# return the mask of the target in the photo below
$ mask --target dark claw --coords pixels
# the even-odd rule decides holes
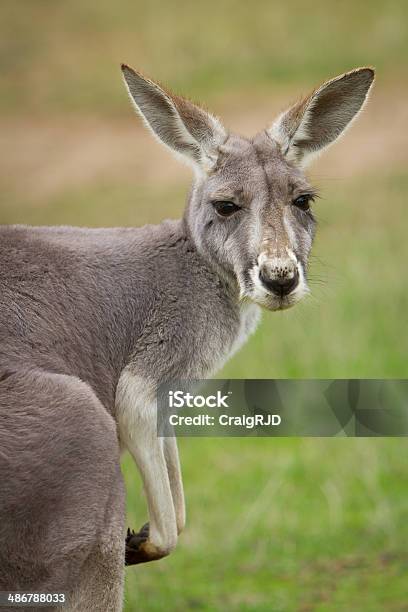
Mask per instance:
[[[132,565],[140,562],[138,553],[140,545],[145,542],[148,538],[149,534],[149,523],[147,523],[136,533],[133,529],[132,531],[128,528],[125,543],[126,541],[125,552],[125,565]]]

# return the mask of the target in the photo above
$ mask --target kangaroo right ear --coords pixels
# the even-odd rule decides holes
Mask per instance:
[[[306,165],[314,155],[336,140],[344,131],[356,116],[364,104],[374,79],[374,70],[370,68],[358,68],[324,83],[310,95],[293,106],[279,117],[268,131],[271,137],[280,143],[283,153],[289,160],[302,165]]]
[[[227,133],[217,118],[191,102],[166,91],[155,82],[143,76],[126,65],[122,65],[123,76],[131,99],[137,111],[156,138],[197,169],[208,170],[214,165],[218,156],[218,147],[227,139]]]

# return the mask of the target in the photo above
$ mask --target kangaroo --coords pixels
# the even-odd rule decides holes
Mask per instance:
[[[194,180],[183,219],[140,228],[88,229],[84,228],[9,226],[0,229],[0,590],[28,590],[67,593],[66,609],[84,611],[122,610],[125,559],[128,565],[160,559],[172,551],[185,524],[185,502],[176,439],[157,437],[155,393],[161,381],[210,377],[243,344],[259,323],[261,307],[274,312],[294,306],[308,293],[307,268],[316,225],[311,205],[316,194],[303,171],[312,158],[338,138],[362,108],[375,76],[372,68],[359,68],[328,81],[279,116],[272,125],[250,139],[230,133],[216,117],[186,99],[176,96],[126,65],[121,66],[132,103],[154,136],[194,169]],[[149,522],[137,534],[125,531],[125,498],[119,455],[125,448],[131,453],[142,477],[147,500]]]

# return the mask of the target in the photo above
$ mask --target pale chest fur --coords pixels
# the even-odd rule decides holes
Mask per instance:
[[[137,364],[131,363],[122,371],[117,388],[116,397],[116,416],[119,426],[121,440],[132,434],[133,427],[139,427],[142,421],[155,415],[154,409],[157,386],[164,380],[155,378],[155,372],[146,372],[138,368]],[[240,319],[234,335],[226,343],[224,338],[214,337],[210,332],[208,336],[208,342],[203,341],[192,362],[188,364],[184,371],[178,371],[178,379],[208,378],[216,374],[231,357],[239,350],[256,328],[259,322],[261,311],[257,305],[250,303],[244,303],[240,309]]]
[[[203,378],[213,375],[243,346],[251,334],[254,333],[259,323],[261,316],[261,308],[253,303],[250,302],[242,304],[240,311],[240,323],[236,334],[231,344],[224,353],[221,352],[218,363],[215,365],[215,369],[207,374],[203,374]]]

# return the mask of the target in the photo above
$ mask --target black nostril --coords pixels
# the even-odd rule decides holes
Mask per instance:
[[[261,269],[259,276],[261,281],[267,289],[271,291],[275,294],[281,297],[288,295],[292,291],[293,291],[298,284],[299,280],[299,274],[297,270],[295,270],[293,276],[289,278],[285,276],[281,276],[276,278],[268,278]]]

